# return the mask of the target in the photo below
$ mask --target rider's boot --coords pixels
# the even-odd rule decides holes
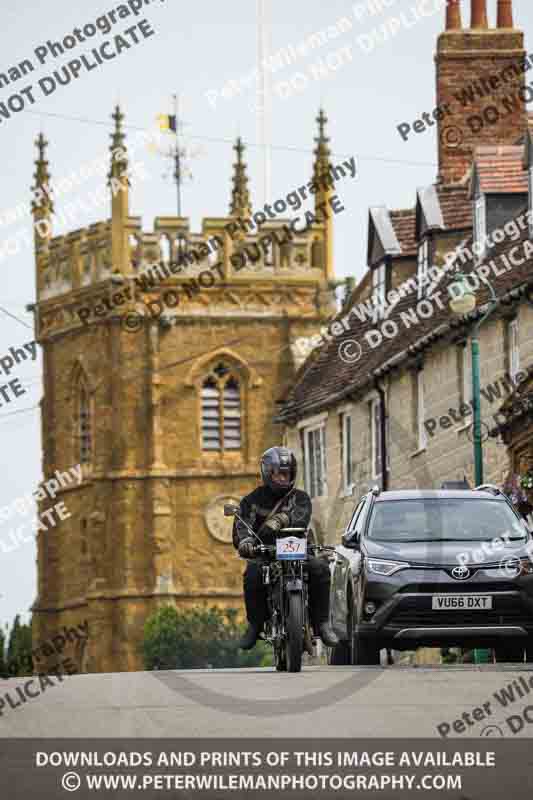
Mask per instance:
[[[257,626],[249,622],[248,627],[239,644],[240,649],[245,650],[249,650],[253,648],[258,640],[261,629]]]
[[[329,647],[333,647],[337,645],[339,641],[329,622],[329,603],[330,591],[329,580],[322,580],[316,582],[312,588],[311,599],[311,615],[313,622],[313,626],[324,644]]]
[[[263,630],[264,623],[267,613],[267,605],[265,588],[262,582],[261,563],[256,561],[249,561],[244,576],[244,595],[248,627],[239,644],[239,647],[244,650],[249,650],[254,647],[260,634]]]
[[[333,647],[337,645],[339,641],[337,637],[328,620],[319,623],[319,634],[322,641],[325,645],[329,647]]]

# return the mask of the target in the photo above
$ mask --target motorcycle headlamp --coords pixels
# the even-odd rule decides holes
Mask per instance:
[[[403,569],[409,568],[411,565],[406,562],[399,562],[373,558],[369,558],[367,561],[369,571],[375,574],[387,577]]]

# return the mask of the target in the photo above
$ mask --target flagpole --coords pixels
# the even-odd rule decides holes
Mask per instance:
[[[175,168],[175,178],[177,189],[177,213],[178,217],[181,217],[181,176],[180,153],[178,134],[179,127],[178,118],[178,95],[174,93],[174,106],[176,129]]]

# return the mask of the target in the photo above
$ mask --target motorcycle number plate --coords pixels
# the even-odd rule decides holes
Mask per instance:
[[[288,537],[276,539],[276,555],[279,560],[302,560],[307,558],[307,540],[304,538],[299,538],[292,536]]]

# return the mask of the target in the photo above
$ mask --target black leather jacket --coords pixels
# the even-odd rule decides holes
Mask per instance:
[[[260,533],[261,527],[282,496],[275,493],[265,486],[260,486],[241,500],[239,514],[260,537],[264,544],[273,544],[273,537],[271,532]],[[312,504],[309,495],[302,490],[294,489],[288,491],[283,501],[276,510],[276,514],[282,512],[288,515],[290,521],[288,527],[299,527],[306,528],[309,524],[312,514]],[[240,542],[251,535],[239,520],[235,519],[233,527],[233,544],[237,550]]]

